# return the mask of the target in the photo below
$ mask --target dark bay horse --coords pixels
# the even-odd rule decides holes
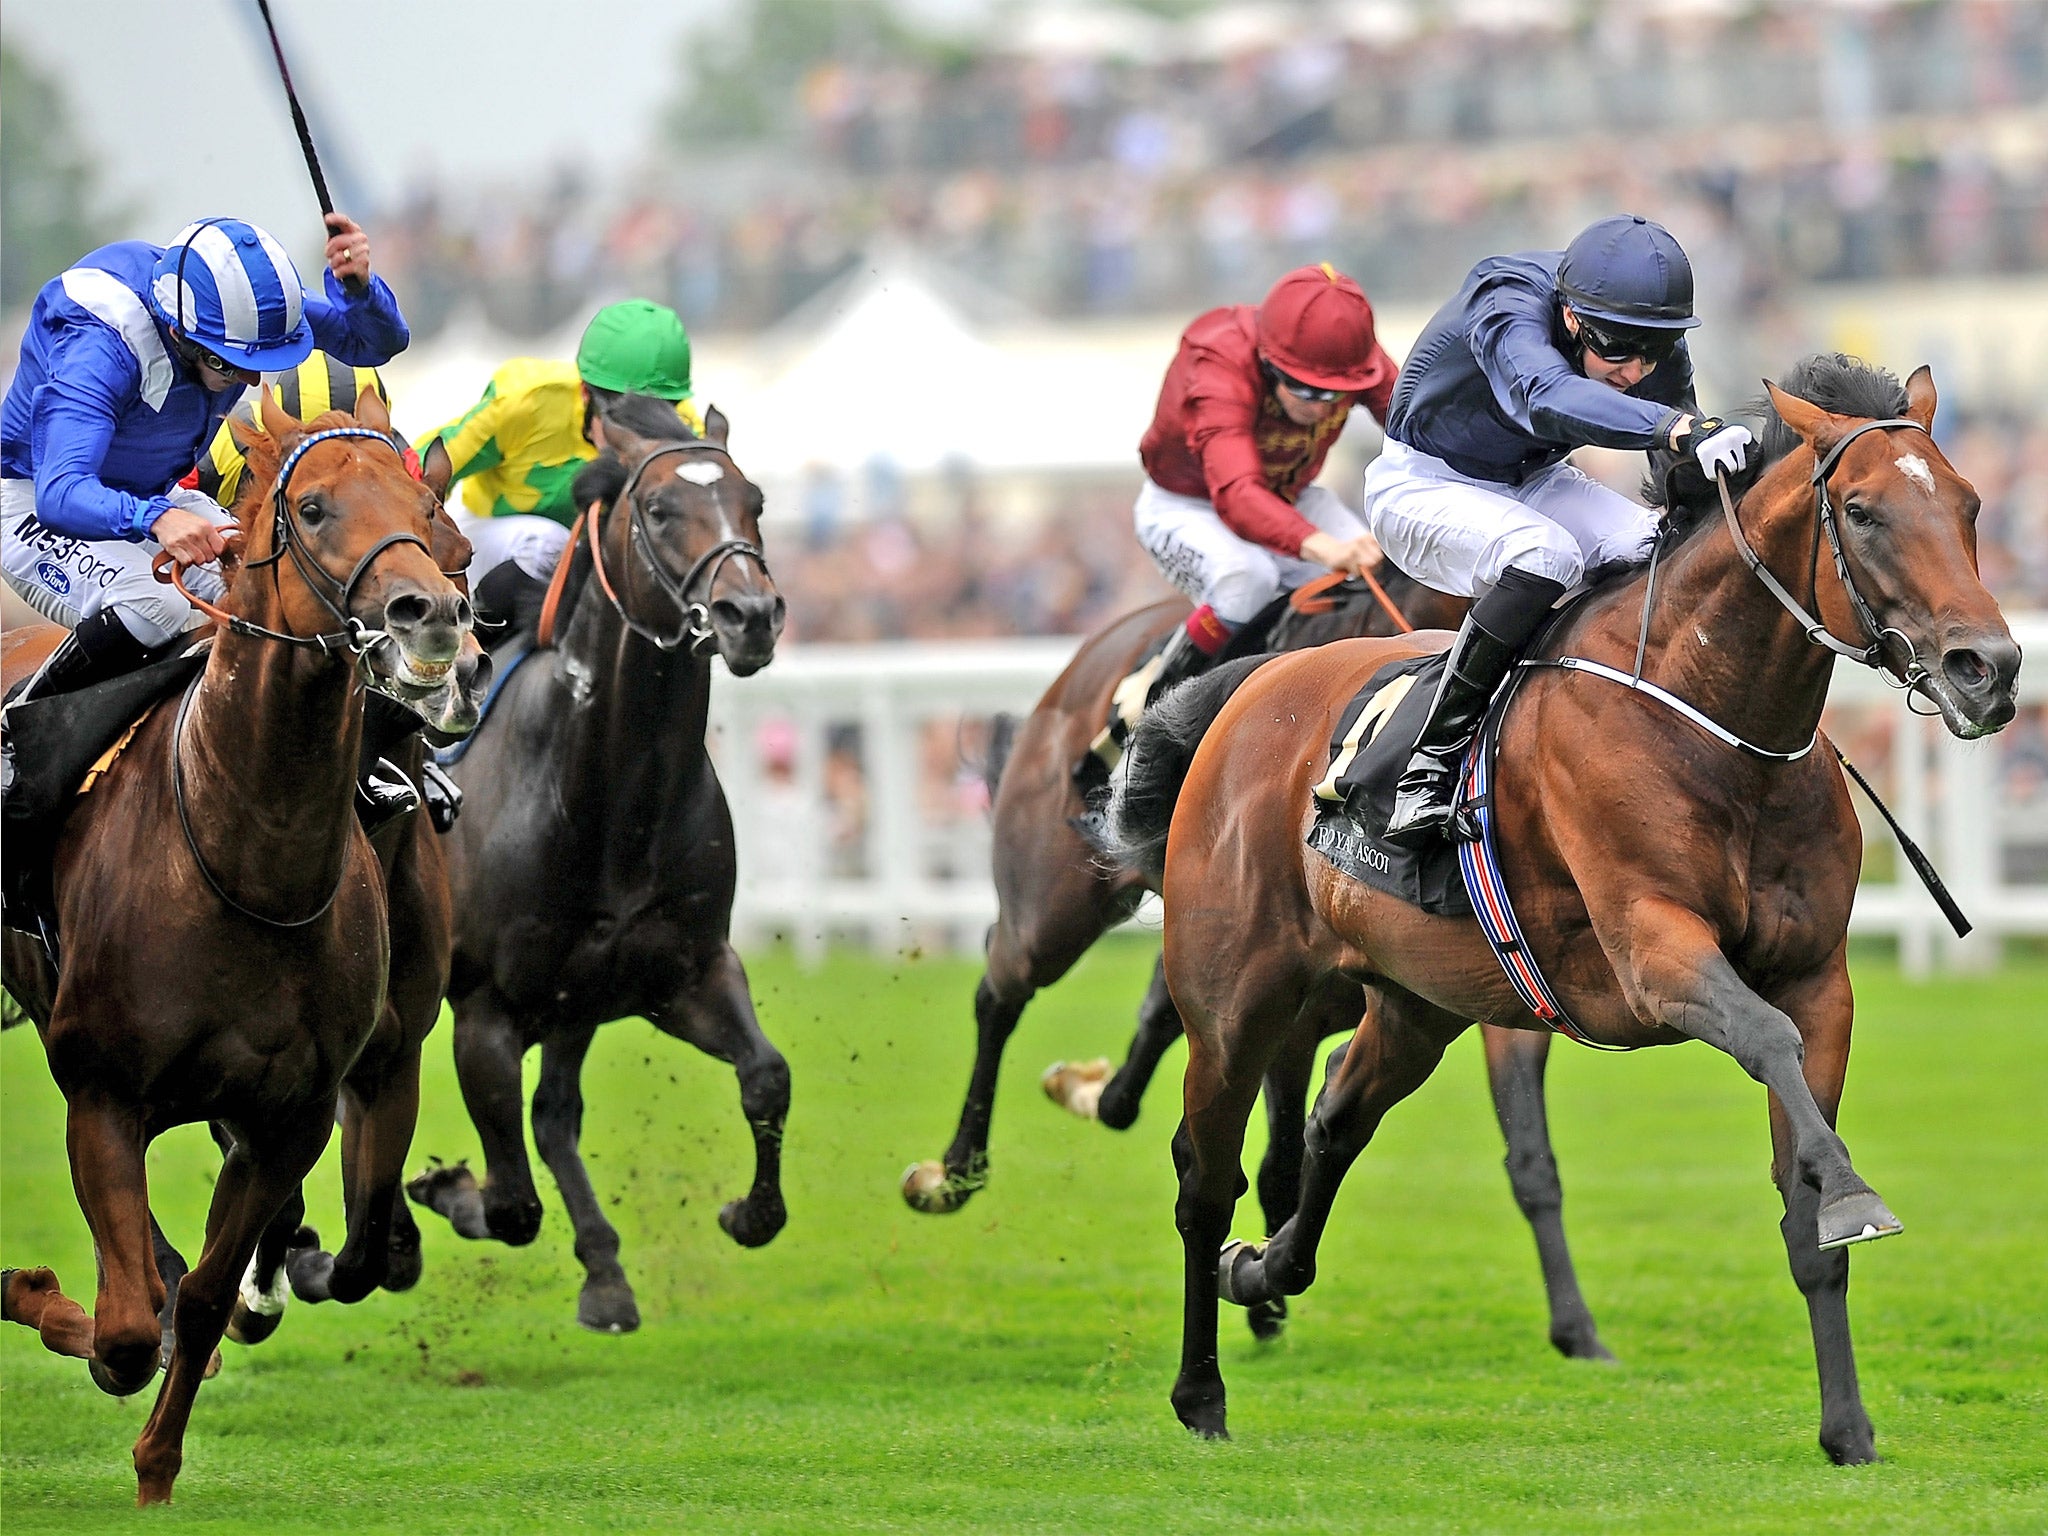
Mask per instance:
[[[1169,600],[1123,617],[1088,639],[1024,721],[1007,756],[992,759],[993,870],[1000,912],[988,935],[985,974],[975,993],[976,1055],[955,1135],[942,1159],[916,1163],[903,1175],[902,1194],[913,1209],[936,1215],[957,1210],[989,1181],[988,1141],[1002,1056],[1026,1006],[1037,991],[1058,981],[1109,928],[1129,917],[1154,881],[1139,869],[1116,867],[1076,829],[1085,808],[1071,771],[1107,718],[1111,693],[1148,649],[1187,616],[1186,603]],[[1484,1032],[1486,1061],[1514,1196],[1534,1232],[1548,1296],[1550,1341],[1569,1358],[1610,1359],[1580,1290],[1564,1233],[1561,1190],[1543,1100],[1549,1036],[1488,1027]],[[1122,1067],[1057,1065],[1046,1076],[1047,1093],[1075,1112],[1119,1131],[1135,1123],[1146,1086],[1183,1027],[1166,986],[1162,958],[1139,1009],[1137,1028]],[[1264,1073],[1269,1136],[1257,1181],[1271,1232],[1296,1208],[1307,1099],[1319,1036],[1312,1021],[1275,1052]],[[1290,606],[1262,642],[1273,650],[1298,650],[1353,636],[1395,634],[1398,626],[1374,594],[1354,583],[1319,601]],[[1421,585],[1383,561],[1375,574],[1396,612],[1420,629],[1456,628],[1467,602]],[[1270,1338],[1285,1322],[1285,1299],[1276,1298],[1247,1312],[1254,1333]],[[1363,1007],[1362,993],[1350,1017],[1333,1022],[1329,1032],[1350,1031]]]
[[[465,1165],[432,1167],[408,1185],[414,1199],[445,1215],[463,1236],[523,1244],[537,1236],[542,1212],[522,1137],[521,1058],[537,1043],[543,1055],[532,1111],[534,1139],[564,1195],[585,1275],[577,1317],[588,1328],[616,1333],[638,1327],[637,1303],[618,1258],[619,1244],[580,1159],[581,1066],[599,1024],[635,1014],[735,1068],[757,1155],[751,1191],[720,1211],[720,1226],[745,1247],[768,1243],[787,1219],[778,1176],[790,1081],[784,1060],[758,1027],[742,965],[727,940],[736,869],[730,815],[705,745],[713,648],[741,678],[770,662],[785,612],[760,548],[761,495],[727,453],[727,419],[710,410],[704,439],[689,437],[671,407],[627,396],[603,423],[609,452],[587,471],[590,538],[571,551],[582,584],[558,647],[541,650],[511,675],[456,774],[466,793],[465,811],[448,838],[456,917],[451,980],[457,1073],[487,1161],[481,1186]]]
[[[1616,668],[1614,678],[1538,665],[1506,718],[1493,798],[1507,883],[1535,962],[1588,1039],[1621,1048],[1704,1039],[1766,1086],[1789,1266],[1809,1309],[1822,1392],[1821,1446],[1839,1464],[1874,1460],[1874,1434],[1860,1399],[1847,1315],[1848,1244],[1896,1233],[1901,1224],[1855,1170],[1835,1128],[1854,1013],[1845,946],[1862,842],[1842,773],[1816,736],[1837,648],[1886,669],[1934,704],[1954,735],[1980,737],[2013,718],[2020,653],[1976,571],[1976,496],[1930,438],[1936,392],[1925,368],[1906,383],[1843,358],[1815,358],[1771,394],[1761,475],[1737,502],[1675,515],[1651,569],[1597,592],[1539,650]],[[1428,916],[1344,877],[1304,846],[1311,781],[1323,768],[1336,715],[1377,668],[1426,645],[1363,639],[1212,674],[1171,695],[1142,722],[1111,815],[1126,858],[1164,875],[1166,973],[1191,1045],[1175,1155],[1185,1262],[1184,1352],[1171,1400],[1182,1422],[1205,1436],[1227,1432],[1216,1347],[1218,1294],[1243,1304],[1305,1290],[1337,1187],[1387,1111],[1423,1083],[1469,1020],[1539,1030],[1471,921]],[[1310,1119],[1299,1209],[1264,1246],[1224,1245],[1239,1192],[1242,1133],[1267,1060],[1305,1016],[1341,1019],[1365,982],[1371,1005]],[[1626,687],[1647,613],[1639,675],[1748,745],[1731,746],[1658,697]],[[1842,552],[1837,563],[1820,558],[1822,535]]]
[[[100,1272],[90,1373],[107,1392],[135,1393],[157,1372],[164,1287],[154,1261],[144,1159],[149,1141],[174,1124],[217,1121],[233,1139],[217,1180],[201,1258],[177,1290],[175,1346],[159,1399],[134,1449],[140,1503],[170,1498],[192,1403],[260,1236],[306,1175],[330,1136],[337,1090],[373,1030],[384,1003],[388,950],[385,884],[353,810],[365,675],[411,698],[446,687],[470,630],[469,606],[429,552],[433,496],[406,472],[378,408],[358,402],[363,424],[338,411],[302,426],[267,397],[247,447],[252,492],[238,502],[240,561],[223,602],[227,614],[204,670],[176,706],[156,709],[69,819],[56,849],[54,884],[63,958],[54,978],[9,936],[7,987],[35,1020],[68,1111],[67,1143],[79,1202],[93,1236]]]

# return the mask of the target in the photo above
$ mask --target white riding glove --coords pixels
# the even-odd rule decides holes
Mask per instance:
[[[1710,480],[1721,474],[1733,475],[1745,468],[1749,449],[1754,440],[1749,428],[1739,423],[1728,423],[1709,417],[1696,422],[1686,436],[1685,445]]]

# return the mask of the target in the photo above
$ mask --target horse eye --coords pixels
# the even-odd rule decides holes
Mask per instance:
[[[1860,527],[1873,526],[1877,520],[1870,510],[1860,502],[1850,501],[1845,506],[1845,514],[1849,522]]]
[[[296,510],[301,521],[308,525],[315,525],[324,520],[326,513],[326,506],[323,500],[316,496],[308,496],[299,502]]]

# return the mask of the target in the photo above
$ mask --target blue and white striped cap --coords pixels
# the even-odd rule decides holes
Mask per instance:
[[[175,236],[156,261],[149,296],[157,316],[189,339],[228,360],[258,371],[292,369],[312,351],[313,337],[303,311],[304,292],[298,273],[282,246],[263,229],[235,218],[213,218],[194,223]]]

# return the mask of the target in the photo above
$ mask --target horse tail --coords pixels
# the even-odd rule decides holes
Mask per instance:
[[[1112,779],[1112,795],[1105,811],[1105,838],[1116,862],[1144,873],[1156,883],[1163,875],[1166,840],[1175,804],[1198,746],[1221,711],[1245,680],[1272,655],[1262,654],[1226,663],[1176,688],[1146,709],[1126,746],[1120,767]]]
[[[1018,716],[1007,712],[998,712],[990,718],[988,739],[985,754],[978,765],[990,805],[994,802],[1001,779],[1013,750],[1021,722]]]

